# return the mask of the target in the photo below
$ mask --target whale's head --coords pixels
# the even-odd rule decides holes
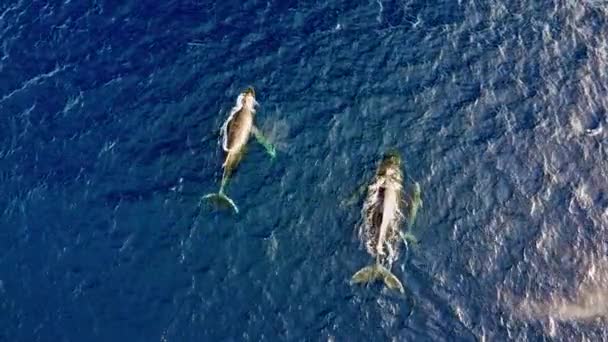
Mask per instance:
[[[389,150],[384,154],[382,163],[388,166],[399,166],[401,163],[401,157],[398,151],[396,150]]]
[[[255,92],[254,88],[250,86],[251,87],[247,87],[243,92],[244,95],[249,95],[253,97],[255,97]]]
[[[243,107],[248,108],[253,111],[255,105],[257,105],[257,101],[255,99],[255,91],[253,87],[247,87],[242,93],[242,103]]]
[[[393,175],[400,172],[401,158],[399,153],[395,150],[391,150],[386,152],[383,157],[379,166],[378,173],[380,175]]]

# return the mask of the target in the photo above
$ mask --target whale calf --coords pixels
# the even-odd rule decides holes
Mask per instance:
[[[234,201],[225,194],[225,187],[232,173],[236,168],[240,162],[250,137],[252,134],[264,146],[269,154],[274,158],[276,154],[275,148],[268,141],[257,128],[254,123],[255,116],[258,103],[255,98],[255,92],[253,88],[249,87],[238,96],[235,106],[232,109],[228,118],[221,127],[221,142],[222,148],[225,153],[225,160],[222,166],[223,170],[222,178],[220,188],[218,192],[205,195],[202,199],[212,199],[227,203],[237,214],[239,210]]]

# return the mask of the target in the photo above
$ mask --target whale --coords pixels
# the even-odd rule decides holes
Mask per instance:
[[[216,193],[211,193],[203,196],[203,200],[213,200],[225,203],[229,206],[238,214],[239,210],[235,203],[225,192],[225,188],[232,174],[239,164],[245,151],[250,137],[253,136],[264,146],[269,155],[273,158],[277,155],[274,147],[255,125],[255,121],[256,107],[259,105],[255,97],[255,91],[253,87],[248,87],[237,97],[236,104],[232,109],[227,119],[223,124],[221,128],[221,143],[222,149],[225,155],[222,166],[223,170],[219,191]]]
[[[362,222],[358,230],[358,237],[368,253],[375,260],[372,264],[364,267],[355,273],[351,279],[351,284],[365,284],[374,282],[381,279],[387,288],[404,293],[404,288],[401,282],[390,270],[392,265],[398,258],[399,247],[402,241],[401,235],[402,224],[405,218],[402,212],[403,202],[403,174],[401,170],[401,158],[397,152],[389,152],[384,155],[373,178],[367,188],[367,194],[361,211]]]

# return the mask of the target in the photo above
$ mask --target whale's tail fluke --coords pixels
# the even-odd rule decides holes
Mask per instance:
[[[378,263],[364,267],[353,275],[351,279],[351,284],[371,283],[381,278],[386,286],[390,289],[394,290],[398,290],[399,292],[404,293],[404,288],[402,284],[397,277],[392,274],[388,269]]]
[[[201,198],[204,200],[209,200],[215,203],[220,204],[226,205],[232,208],[237,215],[239,211],[238,208],[232,199],[225,194],[224,189],[228,181],[227,175],[228,174],[224,173],[219,191],[216,193],[211,193],[206,195]]]
[[[223,191],[221,191],[217,193],[211,193],[204,196],[203,197],[204,200],[210,200],[216,203],[223,204],[230,206],[237,215],[239,211],[238,208],[232,199],[227,196]]]

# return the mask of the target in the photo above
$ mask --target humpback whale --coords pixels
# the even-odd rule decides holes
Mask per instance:
[[[221,143],[225,156],[222,178],[220,188],[218,192],[205,195],[202,199],[211,199],[226,203],[237,213],[239,210],[233,200],[226,195],[225,188],[229,178],[240,162],[251,134],[263,145],[272,158],[276,156],[276,151],[273,145],[268,141],[254,124],[254,120],[258,103],[255,98],[255,92],[253,88],[249,87],[238,96],[235,106],[232,109],[228,118],[221,127]]]
[[[391,152],[384,156],[371,183],[367,188],[367,195],[362,210],[363,221],[359,228],[358,233],[359,238],[365,246],[368,253],[375,259],[374,263],[361,269],[353,275],[351,280],[351,284],[370,283],[381,279],[388,288],[404,293],[404,287],[397,277],[392,274],[390,270],[393,263],[398,257],[398,251],[401,241],[401,228],[404,217],[402,210],[403,175],[401,169],[401,158],[397,153]]]

